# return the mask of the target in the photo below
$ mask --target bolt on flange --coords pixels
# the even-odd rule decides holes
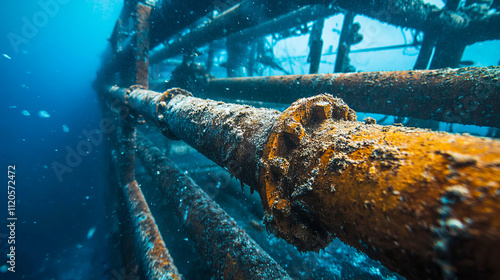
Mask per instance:
[[[313,250],[317,251],[322,248],[332,240],[333,236],[325,229],[312,220],[310,210],[305,207],[298,196],[310,189],[316,175],[305,172],[298,173],[310,178],[307,183],[294,186],[298,178],[291,178],[290,172],[295,166],[291,153],[299,147],[302,140],[309,137],[307,133],[308,128],[316,125],[330,118],[341,120],[355,120],[356,116],[354,111],[349,108],[343,101],[326,94],[313,97],[301,99],[295,102],[280,116],[273,129],[263,153],[260,174],[261,181],[263,188],[261,195],[266,214],[264,220],[269,231],[295,245],[300,250]]]

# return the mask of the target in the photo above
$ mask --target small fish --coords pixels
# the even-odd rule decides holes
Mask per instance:
[[[8,55],[4,53],[3,56],[8,59],[11,60],[11,57]]]
[[[46,111],[42,110],[40,112],[39,110],[38,116],[42,118],[50,118],[50,114]]]
[[[9,106],[10,109],[14,109],[18,107],[14,105],[13,106]]]
[[[62,124],[62,128],[65,133],[68,133],[70,131],[68,126],[64,124],[63,126]]]
[[[25,116],[30,116],[30,114],[27,110],[23,110],[21,113]]]
[[[87,239],[91,239],[93,236],[95,232],[96,228],[95,226],[93,227],[88,231],[87,235]]]

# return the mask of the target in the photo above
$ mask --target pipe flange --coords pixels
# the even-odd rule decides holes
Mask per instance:
[[[179,88],[171,88],[161,94],[157,101],[156,111],[157,121],[163,125],[159,125],[160,130],[162,134],[170,139],[175,140],[181,140],[172,133],[168,126],[168,121],[165,121],[163,112],[166,108],[169,101],[178,95],[193,96],[193,94],[183,89]]]
[[[315,176],[301,170],[295,170],[294,158],[294,151],[300,150],[301,144],[308,137],[307,130],[312,127],[328,119],[341,120],[356,120],[356,114],[342,100],[327,94],[324,94],[302,99],[295,102],[287,109],[283,113],[275,124],[263,152],[260,173],[260,181],[262,188],[261,197],[265,212],[264,222],[268,231],[294,245],[301,251],[319,251],[332,241],[333,237],[327,230],[314,219],[314,213],[308,210],[301,199],[300,189],[306,191],[308,186],[294,186],[297,176],[308,176],[309,180],[315,180]]]

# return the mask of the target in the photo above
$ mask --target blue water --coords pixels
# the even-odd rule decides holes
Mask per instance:
[[[89,146],[80,145],[88,132],[98,128],[102,117],[97,96],[91,86],[101,62],[100,57],[108,43],[107,39],[110,35],[120,12],[123,0],[35,0],[13,1],[4,0],[0,6],[0,124],[0,173],[3,177],[0,195],[0,280],[9,279],[118,279],[120,273],[109,268],[107,236],[108,232],[105,227],[105,190],[108,185],[109,158],[102,143]],[[479,43],[466,49],[463,60],[474,60],[476,66],[499,64],[498,41]],[[16,170],[15,181],[15,244],[9,244],[7,201],[7,170],[9,165],[15,165]],[[369,65],[380,68],[370,69],[363,54],[353,55],[353,64],[361,70],[381,70],[378,62]],[[413,65],[416,56],[404,54],[405,59],[398,58],[398,65],[386,63],[386,67],[408,68]],[[10,248],[15,245],[15,273],[7,272]],[[69,156],[77,149],[86,149],[87,155],[78,160]],[[374,46],[376,40],[365,35],[364,47]],[[371,58],[383,60],[392,55],[376,56],[370,52]],[[341,21],[340,17],[336,22],[331,21],[328,32]],[[293,69],[290,62],[291,70],[301,74],[302,69]],[[482,132],[472,127],[469,132]],[[75,163],[68,167],[68,158]],[[332,70],[332,64],[322,66]]]
[[[95,146],[70,173],[63,173],[61,182],[52,168],[53,161],[65,163],[68,147],[75,149],[83,136],[82,131],[97,128],[101,117],[101,111],[91,84],[100,63],[100,58],[121,8],[122,1],[59,1],[43,0],[39,2],[53,4],[44,7],[34,0],[20,1],[3,1],[0,7],[0,67],[1,71],[0,80],[0,131],[2,131],[0,155],[3,190],[7,190],[7,165],[15,163],[16,169],[16,252],[16,273],[0,273],[0,279],[102,279],[107,271],[95,272],[90,277],[89,266],[105,259],[104,224],[102,220],[103,208],[102,191],[106,181],[107,161],[103,155],[103,145]],[[8,245],[6,236],[7,194],[2,190],[0,197],[0,271],[4,271],[6,267]],[[95,228],[95,233],[87,238],[91,228]]]

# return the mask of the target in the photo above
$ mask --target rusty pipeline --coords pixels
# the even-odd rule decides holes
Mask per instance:
[[[355,113],[340,99],[325,94],[295,101],[283,114],[277,111],[195,98],[183,90],[173,89],[161,93],[135,88],[127,95],[127,89],[112,87],[108,89],[112,95],[123,100],[136,112],[153,121],[168,136],[181,139],[249,185],[260,194],[266,214],[264,219],[269,231],[293,244],[300,250],[318,250],[325,247],[335,236],[409,278],[417,279],[441,277],[498,277],[500,273],[500,177],[500,141],[463,135],[455,135],[399,126],[381,126],[369,122],[357,122]]]
[[[139,133],[137,139],[137,149],[139,157],[166,199],[169,204],[173,205],[183,227],[196,247],[214,270],[219,279],[291,279],[279,264],[274,260],[250,237],[236,223],[223,209],[195,184],[193,180],[175,166],[158,148],[154,147],[150,141]]]
[[[323,74],[256,77],[211,79],[204,89],[208,96],[221,97],[230,96],[237,99],[247,99],[271,102],[291,103],[296,99],[326,92],[332,93],[343,100],[357,111],[392,115],[423,119],[431,119],[439,121],[495,127],[500,127],[500,108],[497,104],[500,91],[500,67],[496,66],[489,67],[476,67],[453,69],[424,70],[377,72],[365,72],[338,74]]]

